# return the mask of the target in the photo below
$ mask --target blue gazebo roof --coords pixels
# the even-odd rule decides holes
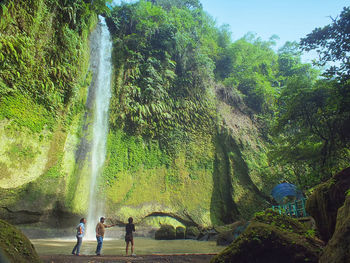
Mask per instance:
[[[295,196],[297,200],[298,199],[302,198],[303,196],[302,192],[294,185],[289,183],[281,183],[273,188],[271,194],[276,201],[280,204],[284,203],[283,202],[283,198],[289,196]]]

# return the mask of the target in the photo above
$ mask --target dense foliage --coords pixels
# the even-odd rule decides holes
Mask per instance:
[[[298,75],[287,82],[286,87],[282,90],[279,103],[279,109],[276,128],[282,135],[280,139],[280,147],[277,152],[280,157],[278,159],[289,166],[302,186],[309,187],[323,180],[328,179],[331,175],[348,166],[349,161],[350,115],[349,49],[350,9],[345,7],[339,17],[334,19],[330,25],[316,29],[305,38],[301,40],[301,48],[305,50],[316,50],[320,56],[320,61],[315,61],[317,65],[327,66],[322,78],[316,78],[310,74]]]
[[[40,131],[44,125],[51,126],[52,120],[58,113],[69,109],[74,111],[73,107],[67,107],[74,103],[85,78],[86,68],[88,61],[87,37],[96,19],[96,13],[104,12],[106,8],[105,1],[99,0],[92,4],[88,1],[72,1],[62,0],[56,1],[50,0],[30,1],[7,0],[1,2],[0,11],[0,118],[8,118],[35,131]],[[31,104],[38,105],[41,112],[42,120],[31,120],[29,114],[26,118],[24,112],[31,112]],[[17,104],[17,100],[23,100],[25,105]]]
[[[142,1],[131,4],[122,4],[113,10],[109,22],[114,38],[115,51],[114,58],[116,62],[119,80],[112,105],[111,121],[115,128],[121,128],[128,132],[165,142],[165,149],[170,150],[179,141],[186,141],[187,134],[197,130],[207,130],[213,126],[216,115],[213,105],[215,96],[250,116],[260,129],[260,133],[270,144],[270,162],[275,168],[276,176],[298,183],[303,188],[309,187],[328,177],[334,172],[346,166],[349,159],[348,143],[349,139],[349,94],[348,69],[349,65],[348,46],[349,9],[345,8],[339,18],[333,20],[333,24],[316,30],[301,41],[301,47],[305,50],[318,49],[321,55],[318,65],[323,65],[327,62],[336,62],[325,71],[323,78],[320,70],[301,62],[300,44],[288,42],[276,52],[274,48],[276,36],[272,36],[270,40],[263,41],[251,33],[233,43],[228,25],[217,27],[214,21],[202,9],[199,1],[172,0],[159,1]]]
[[[198,129],[207,130],[211,128],[213,120],[213,100],[208,88],[210,83],[214,64],[209,58],[203,43],[209,34],[200,26],[207,23],[206,18],[200,8],[182,9],[173,4],[167,12],[167,1],[160,1],[160,5],[165,5],[165,9],[150,2],[142,1],[134,4],[123,4],[113,10],[112,17],[115,22],[113,26],[115,49],[114,57],[123,83],[116,87],[116,97],[112,100],[111,115],[111,120],[115,127],[123,127],[133,134],[141,134],[149,138],[156,138],[166,142],[170,138],[183,135],[187,132],[192,132]],[[169,137],[169,132],[174,134]]]

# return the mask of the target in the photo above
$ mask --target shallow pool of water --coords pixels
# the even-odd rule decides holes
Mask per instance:
[[[156,240],[149,238],[140,238],[134,238],[135,246],[135,253],[140,255],[155,254],[178,254],[207,253],[218,253],[225,248],[221,246],[217,246],[215,241],[178,240]],[[71,239],[31,239],[31,241],[34,245],[38,253],[42,255],[49,254],[70,254],[76,242],[75,240]],[[118,239],[104,239],[103,245],[102,254],[109,255],[125,255],[125,244],[124,240]],[[81,251],[81,254],[89,255],[93,255],[95,251],[97,243],[96,241],[89,241],[83,240]]]

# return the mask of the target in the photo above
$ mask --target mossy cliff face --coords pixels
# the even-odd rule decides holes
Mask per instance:
[[[89,46],[88,35],[97,21],[96,15],[88,9],[81,10],[76,6],[76,15],[85,15],[78,22],[66,19],[64,6],[56,6],[56,2],[43,0],[37,1],[22,1],[11,0],[2,2],[0,49],[0,58],[7,58],[0,64],[0,82],[1,88],[0,109],[0,216],[16,224],[45,222],[58,227],[69,223],[59,219],[77,214],[79,210],[67,196],[79,194],[69,186],[75,171],[75,157],[80,140],[88,87],[91,77],[88,73],[90,51]]]
[[[201,159],[197,160],[188,157],[189,152],[182,148],[174,159],[163,153],[156,142],[146,144],[141,138],[131,137],[120,131],[109,135],[107,160],[104,175],[106,182],[104,189],[107,200],[106,204],[111,216],[119,218],[124,221],[131,215],[137,222],[148,216],[176,214],[189,224],[193,223],[207,225],[211,222],[210,208],[213,189],[213,181],[212,177],[214,148],[210,138],[194,138],[190,146],[192,155]],[[202,165],[202,167],[194,167],[194,165]]]
[[[169,153],[169,149],[163,147],[158,140],[148,140],[140,135],[131,135],[121,129],[112,128],[108,136],[106,164],[100,186],[101,196],[105,195],[108,216],[125,222],[129,216],[133,216],[136,222],[143,222],[146,218],[161,216],[174,218],[187,225],[200,225],[205,226],[227,224],[242,218],[248,219],[257,211],[269,205],[268,191],[273,183],[269,179],[263,180],[260,173],[267,164],[264,146],[261,139],[255,135],[259,132],[248,116],[240,113],[226,104],[227,113],[222,110],[223,101],[218,107],[222,122],[217,124],[215,129],[209,129],[187,132],[185,139],[173,141],[172,147],[177,150]],[[123,81],[117,78],[116,83],[117,94],[122,89]],[[232,119],[230,124],[225,118]],[[263,173],[268,174],[269,170]]]
[[[19,230],[5,221],[0,220],[0,262],[32,263],[41,262],[36,252],[34,247],[25,235]]]
[[[338,209],[344,204],[346,193],[350,187],[350,168],[347,168],[335,175],[331,179],[317,187],[309,198],[306,204],[306,209],[309,214],[314,218],[321,237],[324,241],[328,242],[331,238],[334,232],[336,224],[337,218]]]
[[[167,55],[160,57],[169,69],[161,72],[161,76],[151,76],[145,79],[137,75],[142,69],[143,65],[130,63],[115,45],[113,96],[110,109],[110,129],[108,137],[106,163],[96,189],[105,203],[106,215],[125,222],[129,216],[133,216],[136,223],[143,222],[172,221],[174,225],[219,225],[233,222],[242,218],[249,219],[255,211],[270,205],[267,194],[273,183],[268,168],[263,140],[256,135],[259,131],[248,115],[226,104],[216,97],[213,87],[208,84],[184,88],[181,97],[174,88],[175,64]],[[5,57],[10,59],[0,73],[2,90],[0,102],[0,216],[18,224],[44,222],[56,227],[62,227],[72,224],[72,220],[87,214],[90,173],[91,125],[93,114],[93,91],[87,92],[90,82],[95,80],[94,69],[95,56],[92,51],[90,63],[88,34],[96,20],[95,14],[77,12],[82,17],[75,21],[64,6],[53,6],[55,1],[39,0],[31,7],[27,1],[7,1],[9,15],[0,19],[16,18],[11,25],[16,25],[6,29],[8,39],[23,39],[22,31],[27,33],[31,40],[40,39],[40,44],[27,47],[20,45],[19,49],[28,49],[28,57],[18,58],[14,55]],[[168,101],[156,101],[133,108],[140,98],[141,90],[146,87],[142,81],[152,81],[152,78],[166,80],[162,86],[172,99]],[[31,61],[31,69],[22,68],[17,72],[11,65],[21,64],[20,60]],[[34,19],[20,20],[21,16],[32,16]],[[97,35],[91,34],[92,44]],[[94,73],[88,73],[88,66]],[[76,21],[85,21],[81,25]],[[1,48],[0,52],[9,52]]]
[[[238,107],[233,107],[223,101],[219,100],[217,104],[217,108],[219,113],[219,131],[218,139],[225,153],[225,157],[227,165],[227,173],[229,177],[231,188],[231,193],[234,204],[235,203],[239,213],[245,219],[250,219],[255,211],[259,211],[263,208],[268,207],[271,200],[269,192],[277,182],[271,175],[271,170],[266,155],[267,149],[264,143],[264,139],[260,137],[261,132],[258,128],[257,124],[253,122],[247,113],[243,113]]]

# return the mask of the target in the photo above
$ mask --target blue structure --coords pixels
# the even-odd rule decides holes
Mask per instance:
[[[305,206],[306,200],[303,196],[302,192],[294,185],[289,183],[282,183],[273,188],[271,194],[275,200],[280,204],[276,206],[272,206],[272,210],[276,210],[281,214],[285,214],[294,217],[304,217],[309,215],[306,213]],[[287,197],[295,197],[295,198],[294,202],[284,203],[284,198]]]
[[[283,202],[285,197],[291,197],[289,196],[295,197],[296,200],[304,198],[302,193],[295,185],[288,183],[281,183],[273,188],[271,194],[276,201],[280,204],[281,204],[285,203]]]

